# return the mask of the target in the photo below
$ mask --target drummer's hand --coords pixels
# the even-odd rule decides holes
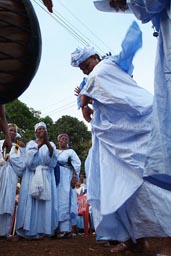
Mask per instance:
[[[53,5],[52,0],[42,0],[45,6],[47,7],[48,11],[52,13],[53,11],[52,7],[53,9]]]
[[[116,10],[117,13],[119,10],[124,11],[128,9],[128,7],[126,1],[127,0],[109,0],[109,5]]]

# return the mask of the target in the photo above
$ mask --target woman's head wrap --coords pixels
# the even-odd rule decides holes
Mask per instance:
[[[100,0],[96,1],[93,1],[96,8],[97,9],[100,11],[107,12],[116,12],[116,11],[115,9],[110,6],[109,1],[110,0]],[[128,9],[124,11],[125,14],[126,13],[131,13],[131,11],[128,7]],[[117,13],[120,12],[124,13],[123,12],[123,11],[122,11],[117,11]]]
[[[34,127],[35,133],[36,131],[39,127],[44,127],[46,131],[47,129],[46,124],[44,122],[41,122],[37,123]]]
[[[16,124],[12,123],[8,123],[8,128],[13,127],[15,127],[17,131],[17,128],[18,128]]]
[[[65,133],[62,134],[59,134],[57,137],[58,142],[62,137],[67,137],[69,141],[69,135]]]
[[[90,57],[98,53],[96,51],[94,48],[95,47],[85,47],[83,48],[76,48],[76,50],[72,53],[71,54],[71,65],[74,67],[79,67],[79,65]]]

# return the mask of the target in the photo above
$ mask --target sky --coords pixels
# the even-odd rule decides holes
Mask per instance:
[[[77,109],[76,97],[74,94],[74,88],[79,85],[83,78],[84,74],[77,68],[70,66],[70,60],[71,54],[77,47],[94,46],[102,56],[110,51],[114,55],[119,53],[121,49],[121,44],[130,25],[135,19],[143,32],[143,47],[139,50],[134,58],[134,78],[139,85],[145,88],[153,94],[153,85],[155,56],[157,40],[153,35],[153,29],[151,23],[143,24],[135,18],[134,14],[114,13],[107,13],[98,11],[95,7],[92,0],[53,0],[54,10],[53,14],[48,13],[42,4],[42,0],[31,0],[39,21],[42,37],[42,54],[40,64],[36,74],[28,88],[18,99],[29,107],[41,112],[41,117],[50,116],[54,122],[55,122],[64,115],[74,116],[87,125],[82,116],[81,111]]]

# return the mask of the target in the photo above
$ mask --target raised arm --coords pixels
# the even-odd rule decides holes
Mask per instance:
[[[5,139],[3,147],[8,147],[6,148],[10,149],[12,145],[11,140],[9,133],[7,120],[6,118],[5,109],[4,105],[1,105],[0,103],[0,128],[3,132],[5,136]]]

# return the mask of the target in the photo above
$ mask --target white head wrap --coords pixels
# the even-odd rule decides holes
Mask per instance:
[[[99,11],[108,12],[116,12],[116,11],[114,8],[110,7],[109,0],[100,0],[96,1],[93,1],[95,6]],[[132,10],[128,9],[125,11],[124,12],[125,13],[131,13],[131,11]],[[117,11],[117,13],[120,12],[124,13],[123,12],[124,11],[122,11]]]
[[[79,67],[79,65],[90,57],[96,54],[97,53],[95,49],[93,48],[95,47],[86,47],[82,48],[78,48],[72,53],[71,54],[71,65],[74,67]]]
[[[35,133],[36,131],[39,127],[44,127],[46,131],[47,129],[46,124],[44,122],[41,122],[37,123],[34,127]]]
[[[61,134],[60,133],[57,137],[58,141],[63,137],[67,137],[69,141],[69,135],[65,133]]]

